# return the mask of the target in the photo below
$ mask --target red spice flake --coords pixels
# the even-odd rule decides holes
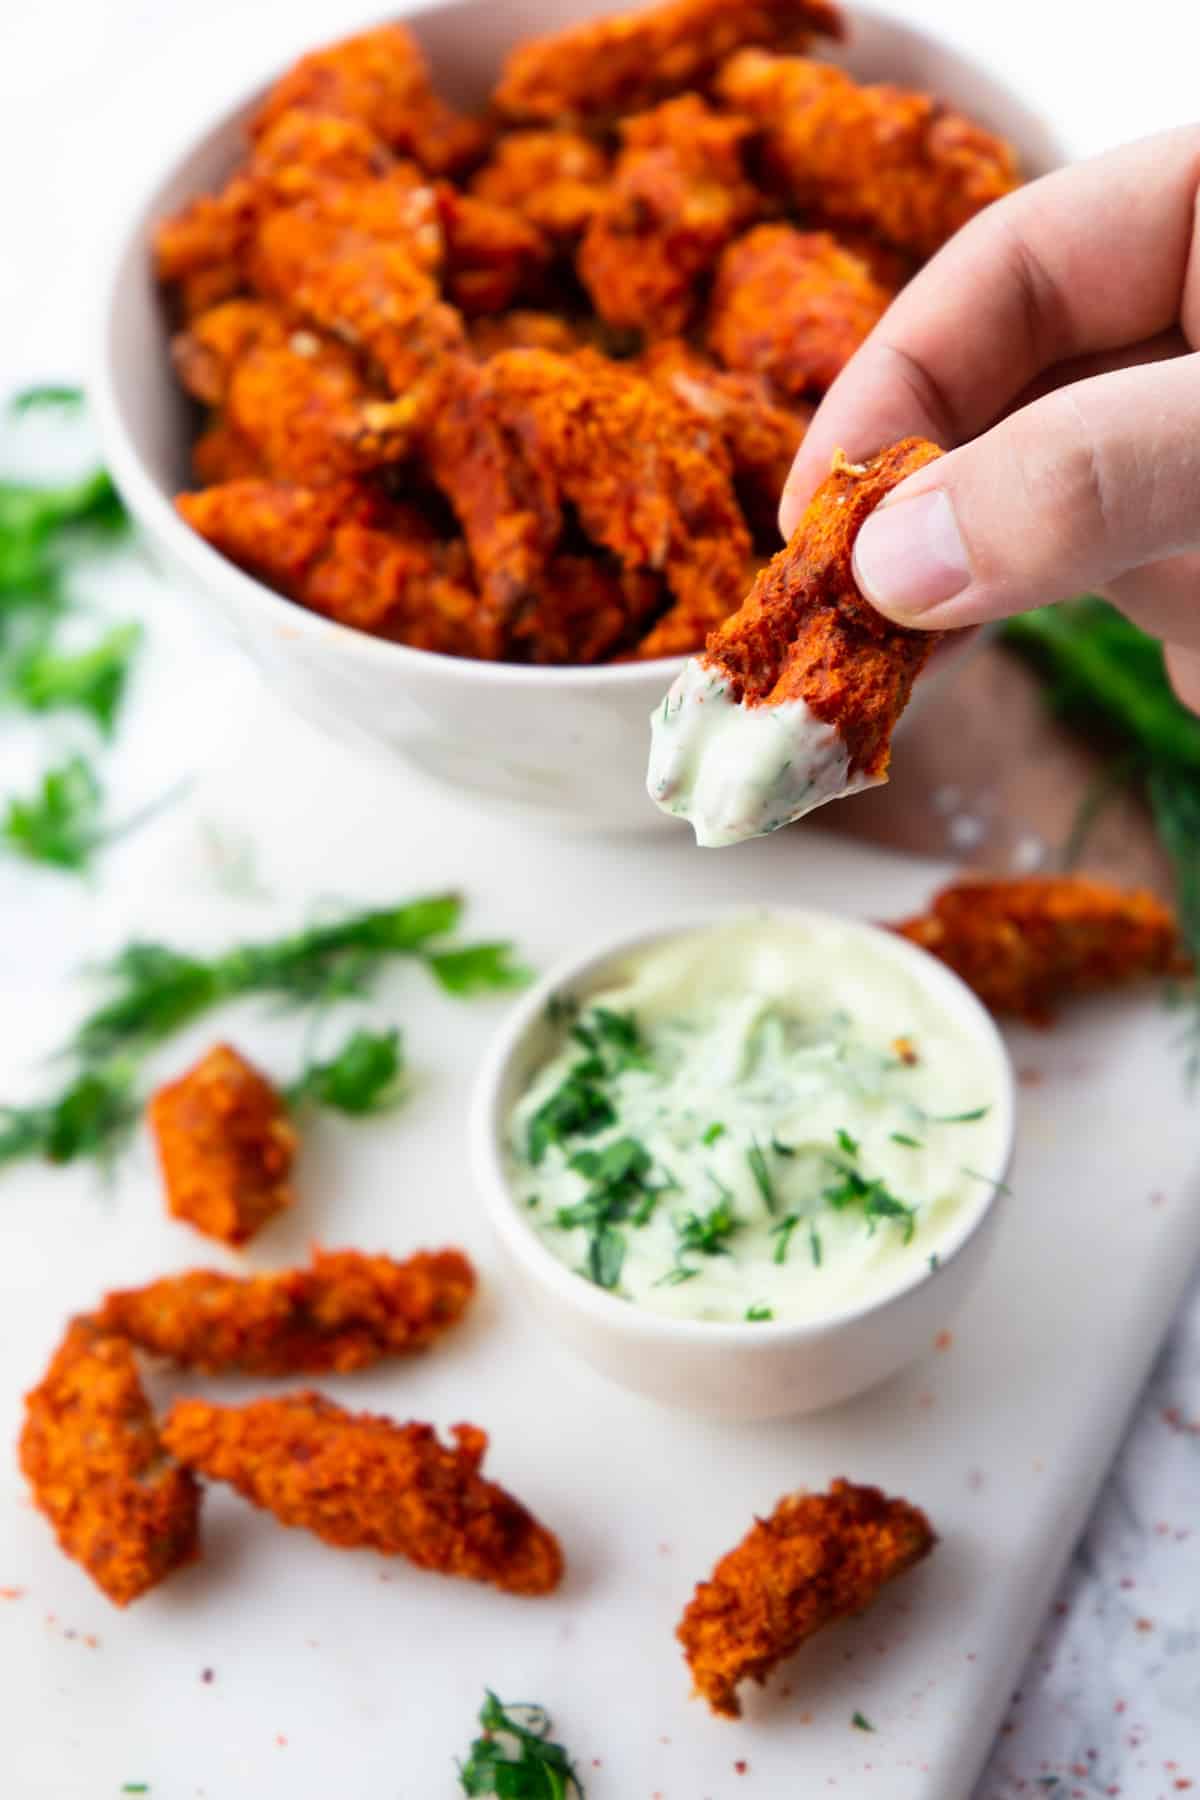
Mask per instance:
[[[202,1670],[200,1678],[202,1683],[209,1685],[213,1683],[214,1679],[214,1670],[210,1667]]]
[[[23,1597],[26,1591],[24,1588],[16,1586],[7,1586],[5,1587],[0,1587],[0,1599],[5,1600],[14,1601]]]
[[[953,1336],[949,1330],[944,1329],[938,1332],[934,1340],[934,1346],[936,1350],[944,1352],[952,1346]]]
[[[740,1775],[745,1775],[748,1771],[749,1766],[747,1761],[743,1760],[738,1760],[733,1763],[734,1772]]]
[[[1135,1622],[1135,1627],[1138,1632],[1144,1634],[1151,1632],[1154,1628],[1153,1621],[1145,1617],[1139,1617]]]
[[[916,1066],[920,1059],[911,1038],[903,1035],[893,1040],[891,1048],[900,1062],[907,1066]]]
[[[100,1641],[96,1635],[91,1633],[84,1634],[83,1641],[86,1647],[93,1649],[98,1649]]]
[[[1077,1763],[1070,1765],[1070,1774],[1080,1777],[1086,1777],[1091,1773],[1086,1764],[1077,1762]]]
[[[1127,1709],[1127,1703],[1123,1700],[1117,1700],[1114,1705],[1114,1712],[1119,1715],[1124,1713]]]
[[[1175,1781],[1174,1786],[1176,1790],[1186,1790],[1192,1787],[1193,1783],[1190,1779],[1180,1778]]]

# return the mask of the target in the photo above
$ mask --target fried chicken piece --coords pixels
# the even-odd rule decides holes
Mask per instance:
[[[732,487],[732,468],[721,440],[686,403],[630,368],[586,350],[569,359],[537,351],[511,351],[495,357],[484,370],[495,411],[511,441],[519,445],[530,468],[544,475],[552,494],[571,505],[590,540],[609,550],[626,569],[661,573],[675,600],[638,649],[638,656],[664,656],[692,648],[736,605],[750,548],[748,533]]]
[[[140,1381],[131,1348],[88,1318],[73,1319],[40,1384],[27,1394],[19,1448],[20,1465],[32,1488],[35,1505],[50,1522],[63,1552],[81,1565],[114,1604],[124,1607],[198,1555],[198,1519],[201,1495],[193,1476],[173,1463],[166,1454]]]
[[[331,1545],[405,1556],[419,1567],[494,1585],[510,1593],[535,1595],[552,1591],[562,1578],[563,1560],[557,1540],[512,1496],[479,1473],[488,1437],[471,1424],[453,1427],[454,1449],[442,1447],[432,1426],[419,1423],[398,1425],[386,1417],[348,1412],[310,1391],[239,1407],[216,1406],[195,1399],[174,1404],[162,1433],[171,1452],[185,1465],[212,1479],[228,1482],[251,1503],[272,1513],[284,1526],[304,1528]]]
[[[826,1494],[785,1495],[768,1518],[758,1519],[742,1541],[718,1562],[710,1578],[698,1584],[676,1631],[692,1675],[695,1691],[718,1716],[739,1717],[738,1685],[747,1679],[763,1684],[771,1671],[825,1625],[868,1609],[884,1586],[925,1557],[937,1542],[925,1514],[904,1500],[888,1498],[880,1489],[838,1479]]]
[[[522,296],[536,295],[550,256],[548,243],[539,229],[513,208],[457,191],[447,182],[437,185],[438,208],[445,239],[445,284],[449,297],[467,317],[501,312]]]
[[[939,634],[906,630],[889,622],[860,596],[852,574],[852,544],[864,519],[894,486],[941,453],[934,444],[908,438],[860,466],[835,455],[832,473],[817,490],[788,545],[758,574],[741,609],[710,635],[703,656],[690,659],[653,719],[647,789],[660,808],[692,822],[699,844],[717,848],[777,829],[827,802],[886,780],[892,730]]]
[[[346,482],[316,489],[263,479],[246,479],[176,497],[180,515],[217,550],[297,603],[346,626],[437,653],[493,660],[502,652],[499,622],[474,588],[465,548],[460,543],[443,543],[417,508],[387,502],[361,485]]]
[[[1168,908],[1148,891],[1124,891],[1102,880],[1073,875],[968,880],[950,885],[934,896],[928,913],[894,925],[891,929],[938,957],[959,975],[993,1013],[1014,1014],[1040,1026],[1050,1022],[1058,1004],[1074,996],[1111,989],[1140,979],[1182,972],[1188,967],[1175,919]]]
[[[591,556],[557,554],[548,564],[538,593],[517,613],[512,622],[510,656],[542,665],[586,665],[603,661],[635,643],[652,617],[661,612],[666,596],[660,577],[645,570],[624,570],[610,560]]]
[[[866,263],[825,232],[804,232],[784,223],[758,226],[726,248],[716,271],[707,331],[708,346],[728,368],[764,376],[779,395],[790,398],[824,393],[883,314],[894,295],[874,279]]]
[[[470,322],[469,332],[472,348],[479,357],[486,360],[504,350],[522,348],[547,350],[559,354],[570,354],[588,342],[585,329],[553,313],[539,310],[517,309],[510,312],[482,316]]]
[[[202,485],[221,484],[261,476],[264,472],[258,451],[217,414],[192,445],[192,468],[196,481]]]
[[[349,1372],[369,1367],[383,1358],[420,1352],[459,1321],[475,1289],[475,1273],[467,1257],[456,1249],[415,1253],[402,1261],[350,1251],[328,1252],[315,1248],[310,1267],[242,1277],[202,1269],[167,1277],[141,1288],[109,1292],[97,1315],[101,1326],[152,1353],[209,1374],[239,1373],[269,1376]]]
[[[758,44],[793,50],[806,49],[815,34],[841,39],[845,31],[840,12],[827,0],[667,0],[646,9],[583,23],[517,46],[509,55],[493,98],[499,110],[511,118],[553,123],[581,119],[607,119],[641,109],[682,91],[703,86],[723,62],[742,46]]]
[[[157,280],[171,291],[182,319],[189,320],[237,294],[244,285],[242,258],[254,215],[256,195],[253,183],[244,175],[235,176],[220,195],[203,195],[156,225],[153,237],[153,257]]]
[[[275,83],[253,119],[250,130],[258,138],[283,114],[295,110],[336,115],[362,122],[395,152],[413,158],[433,174],[451,173],[473,162],[482,152],[487,136],[481,124],[452,111],[433,91],[428,63],[414,37],[402,24],[388,23],[307,54]]]
[[[611,183],[584,236],[576,264],[579,275],[601,317],[614,326],[659,334],[679,332],[689,323],[697,303],[697,284],[732,236],[760,210],[760,196],[746,178],[740,148],[750,128],[742,121],[713,111],[697,94],[686,94],[622,123],[623,144]]]
[[[889,242],[927,258],[985,205],[1015,189],[1020,178],[1010,145],[927,95],[887,85],[860,86],[837,67],[799,57],[779,57],[756,48],[738,53],[722,71],[716,86],[721,99],[762,128],[765,166],[797,209],[815,209],[827,218],[869,226]]]
[[[293,1195],[288,1181],[297,1140],[281,1099],[270,1082],[231,1046],[220,1043],[183,1076],[159,1089],[149,1102],[148,1118],[156,1140],[170,1214],[209,1236],[237,1247],[249,1241],[270,1219],[293,1204]]]
[[[580,236],[603,202],[609,178],[609,158],[596,142],[580,134],[565,130],[514,132],[500,138],[488,162],[470,179],[469,191],[480,199],[516,210],[553,243],[570,244]]]
[[[732,460],[736,495],[757,536],[769,543],[778,543],[777,513],[784,485],[812,415],[808,406],[780,404],[762,376],[724,371],[683,339],[669,337],[648,345],[637,365],[651,380],[668,385],[675,394],[718,431]]]

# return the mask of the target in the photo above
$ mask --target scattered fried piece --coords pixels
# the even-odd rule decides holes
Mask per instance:
[[[479,1473],[488,1437],[471,1424],[454,1426],[455,1449],[442,1447],[432,1426],[419,1423],[398,1425],[386,1417],[348,1412],[310,1391],[237,1408],[192,1401],[176,1402],[164,1427],[164,1440],[177,1459],[211,1479],[228,1482],[251,1503],[271,1512],[284,1526],[307,1529],[329,1544],[404,1556],[421,1568],[492,1584],[510,1593],[534,1595],[552,1591],[561,1579],[563,1560],[557,1540],[513,1497]]]
[[[925,1557],[937,1541],[923,1512],[901,1499],[889,1499],[880,1489],[835,1480],[827,1494],[795,1494],[782,1498],[769,1518],[757,1520],[740,1544],[719,1560],[710,1579],[699,1583],[676,1631],[692,1674],[695,1690],[718,1716],[739,1717],[738,1685],[747,1678],[763,1684],[771,1670],[824,1625],[869,1608],[884,1585]]]
[[[1075,875],[968,880],[950,885],[934,896],[928,913],[899,923],[891,928],[947,963],[994,1013],[1018,1015],[1035,1024],[1048,1024],[1059,1003],[1076,995],[1113,988],[1143,978],[1184,972],[1187,966],[1175,920],[1167,906],[1145,890],[1126,891],[1098,879]]]
[[[623,147],[603,203],[588,225],[578,256],[578,272],[600,315],[611,325],[664,335],[685,329],[697,303],[697,283],[735,233],[760,211],[761,197],[746,178],[741,147],[751,128],[742,120],[713,111],[697,94],[685,94],[622,123]]]
[[[183,1076],[159,1089],[149,1102],[149,1120],[156,1138],[171,1214],[212,1237],[234,1246],[244,1244],[294,1199],[288,1180],[297,1140],[281,1100],[270,1082],[231,1046],[220,1043]]]
[[[729,246],[720,260],[713,291],[707,337],[709,347],[728,368],[762,375],[782,397],[818,396],[827,389],[885,311],[893,295],[874,278],[867,264],[825,232],[803,232],[785,223],[758,226]]]
[[[401,1261],[349,1251],[314,1250],[311,1267],[243,1277],[203,1269],[164,1278],[141,1288],[108,1293],[97,1316],[101,1325],[144,1349],[203,1372],[271,1375],[345,1373],[371,1366],[382,1358],[419,1352],[459,1321],[473,1293],[476,1275],[468,1259],[456,1249],[417,1253]]]
[[[585,22],[521,45],[510,53],[494,96],[498,109],[512,118],[555,123],[577,119],[607,119],[645,107],[690,87],[702,87],[725,59],[742,46],[758,44],[793,50],[806,48],[814,34],[840,38],[844,30],[841,15],[828,0],[667,0],[646,10]]]
[[[130,1345],[106,1333],[94,1320],[73,1319],[40,1384],[27,1395],[18,1455],[39,1510],[47,1517],[64,1552],[82,1566],[115,1605],[124,1607],[198,1555],[198,1518],[201,1495],[193,1476],[168,1459],[140,1383]]]
[[[926,95],[886,85],[862,86],[830,64],[748,48],[734,57],[721,73],[717,86],[721,99],[763,128],[766,165],[796,208],[812,208],[831,220],[844,220],[870,227],[891,243],[928,257],[983,207],[1017,187],[1019,176],[1013,152],[1002,140]]]
[[[401,24],[389,23],[307,54],[273,86],[250,127],[257,137],[269,129],[281,115],[296,110],[341,116],[363,122],[396,153],[413,158],[434,174],[448,173],[467,165],[482,152],[486,133],[477,122],[454,112],[433,93],[427,61],[411,33]]]
[[[580,236],[604,200],[609,174],[609,158],[598,144],[583,135],[565,130],[513,132],[499,139],[489,160],[471,179],[469,191],[481,199],[516,210],[554,243],[569,244]]]

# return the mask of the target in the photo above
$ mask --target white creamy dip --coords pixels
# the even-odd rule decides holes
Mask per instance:
[[[663,1314],[705,1320],[813,1320],[877,1298],[932,1267],[948,1237],[986,1202],[1006,1146],[1005,1083],[998,1052],[884,944],[854,925],[750,917],[660,942],[634,954],[611,987],[555,1007],[552,1048],[513,1109],[508,1128],[508,1171],[515,1202],[550,1251],[566,1266],[634,1304]]]
[[[846,746],[837,730],[818,719],[801,698],[778,705],[749,706],[732,698],[722,673],[692,657],[651,719],[651,747],[647,780],[648,792],[662,810],[690,821],[700,847],[721,847],[773,831],[828,802],[879,784],[874,778],[849,775]]]

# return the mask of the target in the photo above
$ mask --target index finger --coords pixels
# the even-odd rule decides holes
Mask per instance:
[[[1200,261],[1195,248],[1195,216],[1200,177],[1200,127],[1184,127],[1146,139],[1044,177],[989,207],[951,240],[902,292],[833,384],[814,417],[785,489],[779,522],[788,536],[837,449],[858,460],[907,435],[925,436],[950,449],[987,428],[1037,375],[1074,356],[1119,349],[1181,324],[1191,347],[1200,346]]]

